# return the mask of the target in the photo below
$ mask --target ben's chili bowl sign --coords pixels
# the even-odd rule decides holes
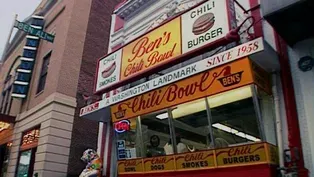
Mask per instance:
[[[253,145],[248,145],[224,149],[220,149],[216,151],[217,165],[220,166],[238,165],[241,164],[250,164],[258,163],[267,162],[266,154],[264,144],[251,144]]]
[[[214,155],[213,151],[200,151],[202,152],[188,153],[177,155],[176,156],[176,168],[180,170],[191,169],[203,168],[207,168],[214,167]]]
[[[119,120],[126,119],[141,115],[166,108],[172,106],[197,99],[242,86],[254,83],[252,76],[251,64],[248,58],[245,58],[226,65],[215,68],[212,70],[201,73],[191,77],[155,90],[146,93],[135,97],[112,106],[111,107],[111,112],[113,121],[115,122]]]
[[[207,58],[179,69],[158,77],[149,81],[129,89],[119,92],[115,94],[112,94],[102,100],[91,105],[85,107],[81,109],[80,117],[86,115],[103,108],[120,102],[145,93],[164,86],[175,82],[194,75],[207,70],[211,69],[247,56],[255,53],[263,51],[264,47],[262,38],[257,39],[253,40],[246,43],[230,49],[213,56]],[[90,108],[99,103],[99,106],[97,105],[97,109],[92,109]]]
[[[227,6],[227,0],[208,0],[208,1],[183,14],[181,22],[182,24],[182,53],[186,53],[195,49],[206,45],[225,37],[230,30],[227,10],[231,10]]]
[[[144,159],[144,163],[145,171],[164,171],[175,170],[174,161],[174,157],[172,156],[162,156],[160,157],[155,157],[147,159]]]
[[[181,55],[181,45],[180,22],[180,17],[179,17],[147,34],[141,37],[123,48],[123,52],[121,74],[121,80],[130,77],[130,76],[139,72],[142,72],[154,66],[159,65],[180,55]]]

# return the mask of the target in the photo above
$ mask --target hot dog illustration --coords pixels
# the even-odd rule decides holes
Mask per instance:
[[[102,71],[102,77],[105,78],[106,78],[112,75],[116,68],[116,62],[113,62],[110,66],[103,70],[105,71]]]

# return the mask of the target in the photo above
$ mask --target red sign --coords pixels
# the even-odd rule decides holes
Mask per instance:
[[[99,107],[99,102],[95,102],[97,103],[94,103],[85,107],[82,109],[81,110],[80,115],[82,115],[86,113],[86,112],[90,112],[98,109]]]
[[[131,130],[130,129],[130,121],[128,120],[123,120],[121,121],[120,121],[114,124],[115,131],[119,133],[123,133],[123,132]]]

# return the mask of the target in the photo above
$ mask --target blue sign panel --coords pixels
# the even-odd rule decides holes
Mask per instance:
[[[28,83],[30,82],[31,78],[31,73],[23,73],[19,72],[18,74],[17,72],[17,76],[15,81],[23,82]]]
[[[15,97],[22,98],[26,98],[26,97],[28,90],[29,87],[26,85],[14,85],[13,90],[12,96]],[[21,96],[18,96],[19,95]]]
[[[117,144],[118,158],[119,160],[124,159],[128,156],[126,156],[127,154],[126,155],[125,145],[125,141],[123,140],[119,140],[118,139]]]
[[[31,58],[35,58],[36,56],[37,50],[34,50],[24,49],[23,53],[23,57]]]
[[[37,47],[39,42],[39,41],[40,40],[36,39],[27,38],[26,42],[26,46],[33,47]]]
[[[26,43],[23,52],[22,57],[25,59],[21,59],[21,62],[17,70],[17,75],[14,82],[13,86],[12,97],[21,98],[26,98],[29,88],[29,84],[31,80],[32,72],[34,66],[34,62],[36,57],[37,52],[37,48],[39,44],[39,37],[30,33],[29,34],[26,38]],[[31,25],[33,25],[41,29],[43,28],[44,22],[43,18],[39,16],[33,16],[32,22]]]
[[[32,70],[33,68],[34,62],[32,61],[22,61],[19,67],[19,69],[28,70]]]

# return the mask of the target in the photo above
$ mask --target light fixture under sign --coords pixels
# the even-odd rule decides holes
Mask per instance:
[[[257,142],[261,141],[260,139],[255,137],[251,135],[246,134],[242,132],[239,132],[239,131],[225,125],[218,123],[214,123],[216,124],[211,125],[216,128],[224,131],[235,135],[242,138],[255,142]]]
[[[167,112],[160,114],[156,116],[156,118],[161,120],[169,118],[169,117]]]

